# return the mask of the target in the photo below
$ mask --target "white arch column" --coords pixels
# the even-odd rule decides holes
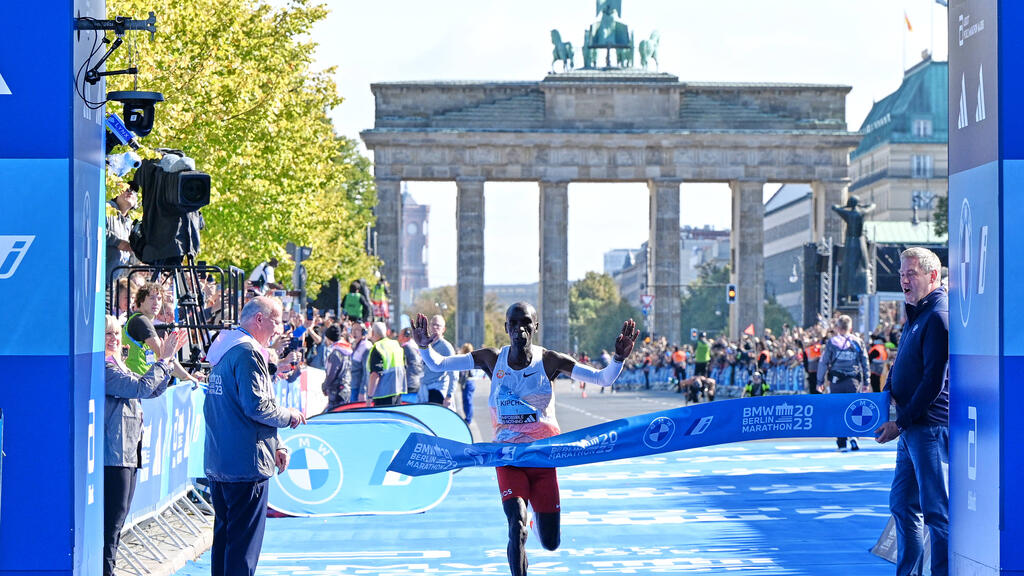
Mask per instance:
[[[648,184],[650,195],[649,230],[648,293],[654,295],[651,311],[650,325],[655,336],[663,336],[671,343],[679,343],[681,334],[680,265],[681,238],[680,233],[680,180],[650,180]]]
[[[540,274],[537,306],[540,324],[539,341],[546,348],[569,353],[569,296],[568,273],[568,197],[567,192],[568,182],[540,181],[539,186],[540,237],[539,256]]]
[[[737,287],[737,301],[730,306],[729,325],[730,338],[736,339],[745,328],[753,323],[757,335],[763,334],[765,285],[764,264],[764,222],[763,181],[738,180],[730,182],[732,193],[731,262],[731,280]],[[726,291],[723,287],[721,297],[726,299]]]
[[[401,179],[375,178],[378,202],[374,210],[376,218],[375,226],[377,255],[382,262],[382,272],[393,288],[390,293],[391,303],[391,329],[400,330],[400,317],[403,310],[401,272],[402,252],[401,248],[402,212]],[[344,294],[349,289],[346,285],[338,287]]]
[[[484,341],[484,228],[485,224],[484,201],[484,180],[457,180],[457,200],[456,215],[457,237],[457,314],[456,346],[467,341],[475,347],[483,346]]]

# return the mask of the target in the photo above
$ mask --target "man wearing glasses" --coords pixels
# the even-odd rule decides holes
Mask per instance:
[[[299,409],[279,407],[275,401],[265,346],[282,330],[282,306],[279,299],[261,296],[250,300],[242,309],[239,328],[221,333],[210,349],[207,359],[212,366],[204,408],[206,424],[205,455],[205,471],[210,484],[215,515],[212,555],[212,576],[254,575],[263,539],[269,486],[268,481],[275,471],[282,474],[288,466],[289,455],[276,430],[289,425],[293,429],[306,421]]]
[[[128,272],[124,269],[117,271],[116,277],[111,278],[111,271],[120,266],[127,266],[140,263],[132,251],[128,241],[131,227],[130,211],[136,207],[138,202],[137,186],[133,183],[129,184],[122,183],[120,193],[107,203],[106,220],[106,236],[107,256],[106,281],[110,283]]]

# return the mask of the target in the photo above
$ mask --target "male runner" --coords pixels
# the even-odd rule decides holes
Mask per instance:
[[[560,430],[555,417],[552,382],[561,374],[570,378],[603,386],[611,386],[621,371],[622,363],[632,351],[638,332],[632,319],[625,321],[615,343],[614,360],[601,371],[578,363],[571,356],[531,344],[540,327],[535,309],[527,303],[519,302],[507,308],[505,328],[511,343],[501,349],[481,348],[466,354],[443,357],[431,348],[426,317],[419,313],[414,324],[413,337],[419,347],[425,366],[434,371],[483,369],[491,379],[490,410],[495,434],[494,443],[523,443],[558,435]],[[527,504],[535,511],[539,538],[544,549],[553,550],[560,545],[560,500],[555,468],[504,466],[496,468],[498,483],[509,528],[508,560],[513,576],[526,576],[528,564],[525,547],[529,524]]]

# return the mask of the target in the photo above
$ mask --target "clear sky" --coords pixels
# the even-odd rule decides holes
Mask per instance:
[[[637,43],[656,29],[660,32],[659,69],[687,81],[823,83],[852,86],[847,101],[847,128],[857,131],[874,102],[898,88],[903,70],[920,60],[922,49],[932,49],[936,60],[947,60],[946,9],[929,0],[622,0],[622,19],[634,33]],[[436,0],[428,3],[409,0],[326,0],[333,13],[315,28],[312,39],[319,44],[316,67],[337,66],[336,81],[345,102],[331,113],[338,133],[354,138],[373,126],[375,109],[369,83],[420,80],[475,80],[540,81],[550,69],[552,28],[577,47],[577,63],[583,30],[594,21],[595,0]],[[648,235],[648,197],[644,184],[576,184],[569,187],[569,277],[576,280],[590,270],[602,271],[604,252],[616,248],[638,248]],[[538,281],[538,192],[536,184],[495,182],[485,186],[485,284],[528,283]],[[455,183],[410,183],[408,189],[418,203],[430,205],[429,276],[431,286],[454,284],[456,279]],[[731,207],[726,184],[683,184],[681,189],[681,224],[729,228]],[[766,198],[778,186],[768,184]]]

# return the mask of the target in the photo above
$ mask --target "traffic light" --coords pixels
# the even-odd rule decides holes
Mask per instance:
[[[691,342],[692,341],[697,341],[698,339],[698,332],[696,328],[691,328],[690,335]]]
[[[737,289],[735,284],[727,284],[727,303],[732,304],[736,302],[737,296]]]

